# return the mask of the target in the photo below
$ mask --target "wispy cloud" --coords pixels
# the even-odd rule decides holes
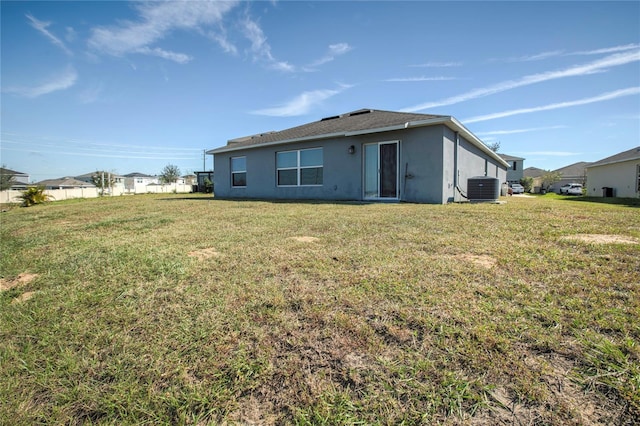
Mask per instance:
[[[337,89],[324,89],[304,92],[280,106],[258,110],[251,112],[254,114],[260,115],[284,117],[293,116],[298,116],[306,114],[310,111],[313,106],[342,92],[352,86],[346,85],[342,85]]]
[[[151,48],[145,46],[137,50],[137,52],[153,56],[155,56],[182,64],[184,64],[192,60],[192,57],[186,54],[167,51],[157,47]]]
[[[428,63],[420,64],[414,64],[409,66],[412,67],[419,67],[432,68],[453,67],[459,67],[463,65],[463,63],[461,62],[426,62]]]
[[[140,16],[137,21],[126,21],[114,26],[107,26],[94,28],[88,43],[90,47],[101,52],[115,56],[123,56],[127,54],[136,53],[157,56],[180,63],[186,63],[192,58],[187,54],[166,51],[154,45],[176,30],[189,30],[204,31],[203,27],[219,24],[227,13],[237,5],[238,1],[219,2],[197,1],[178,1],[174,2],[155,2],[141,3],[136,6]],[[228,49],[229,45],[223,45],[223,49]]]
[[[250,50],[253,56],[254,61],[263,62],[270,68],[282,71],[294,71],[296,68],[286,62],[277,61],[273,56],[271,52],[271,48],[263,31],[259,25],[253,20],[247,17],[242,21],[242,29],[245,36],[251,43],[251,46]]]
[[[347,53],[353,49],[348,43],[338,43],[329,45],[327,53],[321,58],[314,62],[309,66],[312,68],[319,66],[332,61],[337,57],[343,55]]]
[[[68,89],[74,85],[78,77],[76,70],[69,65],[66,69],[59,73],[52,76],[41,84],[33,87],[18,86],[14,87],[9,87],[3,90],[6,93],[11,93],[28,98],[34,98],[57,91]]]
[[[560,50],[545,52],[540,53],[531,55],[527,55],[508,59],[509,62],[528,62],[541,60],[549,58],[554,57],[560,56],[564,54],[564,51]]]
[[[26,14],[26,16],[30,22],[30,25],[41,33],[46,37],[56,46],[62,50],[68,55],[72,56],[72,53],[67,47],[62,40],[57,37],[53,34],[47,29],[52,23],[41,21],[34,17],[30,14]]]
[[[529,75],[515,80],[510,80],[486,87],[475,89],[465,93],[437,101],[420,104],[404,109],[407,112],[412,112],[450,105],[475,99],[529,85],[557,79],[587,75],[605,71],[609,68],[635,62],[640,60],[640,50],[636,50],[631,52],[617,53],[595,61],[580,65],[576,65],[565,69]]]
[[[471,123],[490,120],[500,118],[516,115],[552,110],[571,107],[584,105],[616,99],[622,97],[640,94],[640,87],[633,87],[610,92],[609,92],[593,97],[572,101],[556,103],[538,107],[524,108],[484,115],[476,116],[462,121],[466,123]]]
[[[586,51],[581,51],[568,53],[567,55],[594,55],[611,53],[632,50],[640,48],[640,44],[629,44],[617,46]]]
[[[517,129],[503,130],[499,130],[483,132],[479,132],[475,133],[479,136],[498,135],[503,135],[525,133],[555,129],[568,128],[564,125],[555,125],[557,126],[552,126],[531,128]]]
[[[420,76],[421,77],[416,77],[394,78],[390,78],[383,81],[390,82],[412,82],[433,81],[442,81],[457,80],[457,78],[453,77],[438,76],[432,77]]]
[[[583,51],[567,52],[563,50],[557,50],[522,56],[509,58],[506,60],[509,62],[526,62],[537,61],[555,57],[580,56],[587,56],[605,54],[627,51],[640,48],[640,44],[629,44],[598,49]]]

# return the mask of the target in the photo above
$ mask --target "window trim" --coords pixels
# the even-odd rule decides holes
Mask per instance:
[[[232,188],[246,188],[247,169],[246,164],[246,156],[237,156],[233,157],[230,157],[230,175],[231,181],[230,183]],[[244,158],[245,164],[244,170],[233,170],[233,160],[236,159],[242,159],[240,158]],[[234,175],[237,174],[241,174],[244,173],[245,177],[244,181],[246,185],[234,185]]]
[[[276,152],[276,187],[322,187],[324,184],[324,176],[322,176],[322,183],[318,184],[301,184],[301,171],[305,169],[322,169],[322,175],[324,171],[324,149],[321,147],[306,148],[293,150],[279,151]],[[320,165],[306,166],[301,166],[301,151],[310,151],[312,150],[319,150],[322,154],[322,161]],[[278,167],[278,154],[293,153],[291,152],[296,152],[296,165],[292,167]],[[296,171],[296,184],[289,185],[279,184],[279,171],[294,170]]]

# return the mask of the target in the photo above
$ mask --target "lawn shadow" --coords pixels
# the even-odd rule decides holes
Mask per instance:
[[[584,196],[572,197],[568,196],[564,198],[560,198],[561,202],[562,201],[586,202],[603,204],[620,205],[637,208],[640,207],[640,199],[630,198],[608,197],[590,197]]]

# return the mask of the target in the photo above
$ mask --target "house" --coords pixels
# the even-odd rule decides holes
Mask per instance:
[[[29,176],[28,174],[0,167],[0,174],[2,177],[13,178],[10,189],[15,190],[23,190],[27,188],[29,184]]]
[[[181,177],[182,181],[184,185],[196,185],[197,183],[197,177],[195,173],[193,174],[188,174]]]
[[[560,193],[560,189],[564,184],[578,183],[584,186],[586,185],[586,167],[592,163],[586,162],[579,162],[560,168],[554,171],[559,173],[562,177],[559,181],[553,184],[548,190]]]
[[[542,178],[548,170],[541,169],[536,167],[529,167],[523,170],[523,178],[527,178],[529,177],[533,179],[532,192],[539,193],[542,185]]]
[[[147,185],[154,184],[159,184],[159,178],[156,176],[152,176],[141,173],[135,172],[124,175],[124,186],[127,193],[147,193]]]
[[[64,178],[53,179],[49,179],[38,182],[36,185],[41,186],[48,190],[64,189],[85,188],[95,188],[94,184],[81,181],[72,177],[62,177]]]
[[[402,201],[440,204],[465,199],[468,178],[483,176],[497,178],[499,182],[505,182],[508,164],[452,116],[422,114],[363,109],[326,118],[281,131],[264,133],[230,140],[227,145],[206,152],[214,156],[215,173],[214,178],[215,196],[219,198],[298,199],[388,201]]]
[[[105,184],[105,188],[104,193],[109,194],[119,195],[123,193],[125,188],[125,183],[124,185],[125,178],[122,176],[113,173],[107,172],[96,171],[77,176],[74,177],[81,181],[93,184],[93,176],[97,174],[100,176],[104,175],[105,182],[108,183],[111,178],[114,184],[110,185]]]
[[[631,149],[611,156],[590,164],[586,167],[587,181],[587,195],[592,196],[634,198],[640,197],[640,146]]]
[[[510,183],[520,183],[520,182],[524,175],[524,158],[512,156],[504,154],[499,154],[502,158],[504,160],[511,166],[507,170],[506,182]]]

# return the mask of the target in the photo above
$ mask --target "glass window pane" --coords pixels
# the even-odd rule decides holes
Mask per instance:
[[[301,185],[321,185],[323,182],[323,170],[322,166],[317,168],[307,168],[301,169],[300,173]]]
[[[322,148],[315,148],[317,149],[301,150],[300,153],[300,167],[319,166],[323,166],[323,152]]]
[[[235,186],[246,186],[246,173],[233,173],[232,176],[232,185]]]
[[[287,152],[277,152],[277,168],[284,168],[297,167],[297,151],[291,151]]]
[[[246,157],[236,157],[231,159],[231,168],[232,172],[241,171],[246,171]]]
[[[278,173],[278,185],[297,185],[297,169],[292,169],[294,170],[279,170]]]

